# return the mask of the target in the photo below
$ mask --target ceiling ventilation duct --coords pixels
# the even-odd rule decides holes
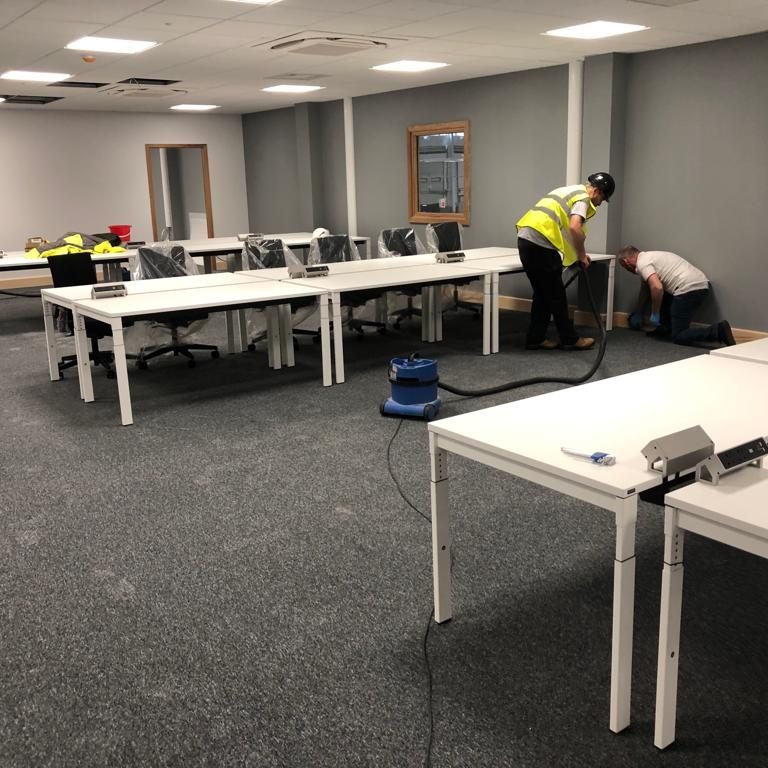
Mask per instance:
[[[283,53],[298,53],[308,55],[333,57],[363,51],[384,50],[388,47],[388,43],[396,38],[375,38],[310,30],[297,33],[289,36],[258,44],[252,47],[267,47],[271,50]]]
[[[118,83],[99,92],[113,97],[134,98],[157,98],[186,95],[190,92],[185,89],[173,87],[153,85],[144,85],[129,83]]]
[[[630,0],[630,2],[634,2],[642,4],[664,7],[671,7],[693,3],[698,1],[696,0]]]

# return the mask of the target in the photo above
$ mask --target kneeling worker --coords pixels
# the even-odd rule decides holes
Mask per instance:
[[[636,306],[629,319],[630,327],[639,331],[643,326],[645,309],[649,301],[651,312],[649,322],[653,329],[651,335],[661,338],[669,338],[675,343],[683,345],[694,345],[699,342],[715,342],[728,346],[736,344],[730,326],[726,320],[704,327],[690,327],[693,314],[709,292],[709,281],[703,272],[675,253],[660,251],[641,251],[633,246],[626,246],[619,251],[617,256],[621,265],[630,272],[640,275],[643,281]]]
[[[530,318],[525,345],[526,349],[554,349],[559,346],[556,342],[545,338],[550,319],[554,318],[562,349],[586,350],[593,347],[594,339],[590,337],[579,337],[568,315],[567,295],[562,280],[562,269],[579,261],[582,268],[589,268],[590,260],[584,246],[587,228],[585,222],[597,213],[597,208],[603,201],[608,202],[615,190],[615,181],[606,171],[589,175],[586,183],[557,188],[545,196],[517,222],[518,246],[522,264],[533,290]]]

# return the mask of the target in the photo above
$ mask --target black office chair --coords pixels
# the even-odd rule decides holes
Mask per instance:
[[[311,239],[307,264],[327,264],[360,260],[359,252],[353,240],[347,235],[329,235]],[[355,318],[353,314],[355,308],[364,306],[368,301],[380,298],[384,293],[379,290],[365,290],[343,293],[341,297],[341,305],[349,310],[347,318],[348,327],[362,335],[364,326],[375,327],[380,334],[386,333],[386,324],[381,322]]]
[[[95,266],[92,260],[92,252],[81,252],[50,257],[48,261],[54,287],[66,287],[82,285],[92,285],[97,282]],[[89,318],[84,318],[86,335],[91,340],[91,350],[88,357],[95,365],[105,367],[107,378],[116,378],[113,366],[114,358],[112,351],[100,351],[98,341],[112,334],[111,325]],[[77,355],[65,355],[58,363],[59,376],[63,379],[63,371],[77,365]],[[74,334],[72,311],[59,309],[65,313],[65,324],[71,335]]]
[[[242,253],[242,263],[244,268],[253,270],[288,267],[299,267],[303,266],[301,261],[281,239],[260,239],[246,241]],[[313,297],[293,299],[290,303],[292,319],[295,314],[300,314],[299,319],[293,322],[301,322],[313,314],[317,307],[317,300]],[[315,331],[293,328],[294,345],[296,345],[295,335],[307,335],[312,337],[313,341],[318,342],[320,338]],[[262,340],[266,334],[262,333],[252,339],[247,347],[249,351],[254,351],[256,342]]]
[[[427,252],[413,228],[403,228],[385,229],[380,232],[378,239],[378,254],[379,258],[416,255]],[[399,328],[400,323],[403,319],[415,316],[421,316],[421,310],[413,306],[413,297],[421,295],[421,289],[417,287],[403,289],[396,293],[407,297],[407,307],[392,311],[391,316],[396,318],[394,324],[395,328]]]
[[[213,358],[219,358],[218,347],[214,345],[180,342],[179,337],[179,330],[190,326],[194,322],[208,318],[208,312],[204,310],[187,310],[158,316],[152,319],[154,324],[166,328],[171,334],[171,343],[141,347],[137,358],[137,367],[145,370],[148,366],[148,361],[161,355],[170,354],[187,358],[189,367],[194,367],[196,363],[191,351],[200,350],[210,351]],[[132,271],[132,280],[177,277],[199,273],[197,266],[183,246],[171,243],[156,243],[149,247],[140,247],[137,252],[136,261]]]
[[[430,224],[426,225],[425,229],[428,251],[435,253],[461,251],[463,247],[463,242],[461,226],[459,222],[452,221]],[[476,278],[470,278],[453,283],[453,302],[449,309],[465,309],[473,313],[474,317],[479,317],[480,309],[475,304],[460,300],[458,291],[459,287],[471,284]]]

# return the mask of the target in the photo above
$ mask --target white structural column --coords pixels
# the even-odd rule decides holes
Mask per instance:
[[[355,168],[354,137],[353,104],[350,97],[343,98],[344,118],[345,164],[348,231],[349,235],[354,236],[358,235],[357,223]],[[370,258],[370,251],[367,256]]]
[[[583,79],[584,59],[569,62],[568,112],[566,170],[566,184],[571,185],[581,183],[582,126],[583,106]]]

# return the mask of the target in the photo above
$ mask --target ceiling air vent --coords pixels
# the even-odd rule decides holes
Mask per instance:
[[[141,85],[148,86],[170,86],[179,83],[179,80],[174,80],[154,78],[136,77],[130,77],[118,82],[121,84]]]
[[[307,30],[255,45],[252,47],[267,47],[271,50],[286,53],[297,53],[318,56],[339,56],[362,51],[383,50],[388,47],[388,43],[397,38],[375,38],[350,34],[350,35],[314,30]]]
[[[165,97],[186,95],[189,91],[182,88],[173,88],[164,86],[142,85],[131,83],[118,83],[102,90],[101,93],[114,97],[131,98],[161,98]]]
[[[329,75],[320,74],[298,73],[287,73],[282,75],[266,76],[263,78],[266,80],[275,80],[281,82],[299,81],[302,82],[311,81],[325,78]]]
[[[105,87],[109,83],[103,83],[79,81],[60,81],[48,84],[48,87],[56,87],[61,88],[63,87],[70,88],[95,89]]]
[[[36,105],[44,105],[62,99],[62,97],[44,96],[7,95],[2,96],[5,104]]]
[[[656,6],[667,7],[671,7],[688,4],[698,1],[696,0],[629,0],[632,2]]]

